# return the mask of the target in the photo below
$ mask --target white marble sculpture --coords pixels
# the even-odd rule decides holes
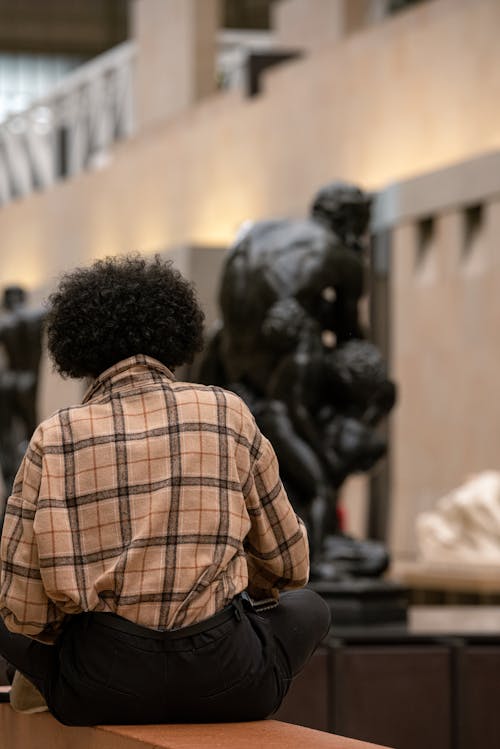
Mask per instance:
[[[422,559],[429,562],[448,563],[460,563],[469,562],[491,564],[500,562],[500,472],[486,471],[473,476],[460,487],[438,500],[434,510],[420,514],[417,518],[416,526],[419,551]]]

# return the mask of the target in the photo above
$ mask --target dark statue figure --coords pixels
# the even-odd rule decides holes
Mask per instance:
[[[230,251],[223,271],[219,298],[222,319],[210,337],[197,376],[203,383],[220,385],[238,393],[250,407],[262,432],[269,438],[276,450],[284,483],[294,507],[307,523],[311,540],[312,572],[318,579],[337,579],[345,575],[379,575],[388,564],[388,556],[382,544],[357,541],[343,535],[338,523],[337,502],[340,487],[350,474],[369,470],[386,452],[386,442],[375,428],[395,403],[395,386],[387,377],[386,367],[376,347],[364,338],[358,308],[364,289],[366,236],[370,218],[371,197],[352,185],[336,182],[321,189],[313,200],[310,219],[265,221],[253,224],[237,241]]]
[[[3,301],[3,313],[0,317],[0,344],[4,365],[0,370],[0,465],[6,490],[10,489],[16,472],[29,440],[38,422],[37,407],[38,374],[42,350],[43,311],[26,308],[26,292],[18,286],[9,286],[4,290]]]

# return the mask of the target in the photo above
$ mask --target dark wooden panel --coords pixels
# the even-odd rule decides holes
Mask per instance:
[[[319,730],[327,731],[329,727],[328,714],[329,707],[328,690],[329,683],[328,664],[328,651],[320,648],[313,656],[304,669],[293,682],[287,695],[281,707],[273,717],[274,719]]]
[[[271,29],[271,7],[277,0],[223,0],[222,5],[222,25],[227,28],[248,29]]]
[[[458,745],[460,749],[499,749],[500,745],[500,646],[470,646],[457,651],[457,697]]]
[[[128,0],[14,0],[0,0],[0,50],[9,51],[44,52],[93,56],[121,42],[127,37],[128,17]]]
[[[451,690],[450,685],[451,655],[447,647],[417,646],[355,646],[338,649],[333,656],[332,729],[335,733],[403,749],[451,749]]]

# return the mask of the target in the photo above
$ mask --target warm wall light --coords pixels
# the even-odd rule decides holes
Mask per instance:
[[[18,253],[16,262],[16,254],[14,253],[7,259],[11,262],[4,262],[0,272],[0,285],[5,286],[13,284],[21,286],[29,291],[39,288],[46,280],[46,274],[43,269],[43,258],[32,256],[28,258],[28,262],[25,262],[22,253]]]
[[[233,205],[228,206],[227,210],[223,210],[201,213],[193,225],[189,241],[200,246],[221,247],[230,245],[246,231],[256,219],[248,218],[252,216],[258,217],[262,215],[262,209],[249,197],[248,202],[240,201],[235,205],[233,200]],[[222,195],[218,206],[226,206],[227,202]]]

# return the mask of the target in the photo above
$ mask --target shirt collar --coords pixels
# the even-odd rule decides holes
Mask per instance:
[[[121,386],[130,385],[132,378],[136,380],[144,379],[153,381],[154,372],[158,372],[170,380],[175,381],[175,377],[172,371],[166,366],[152,357],[141,354],[139,354],[120,361],[100,374],[89,386],[84,396],[82,403],[86,403],[96,395]]]

